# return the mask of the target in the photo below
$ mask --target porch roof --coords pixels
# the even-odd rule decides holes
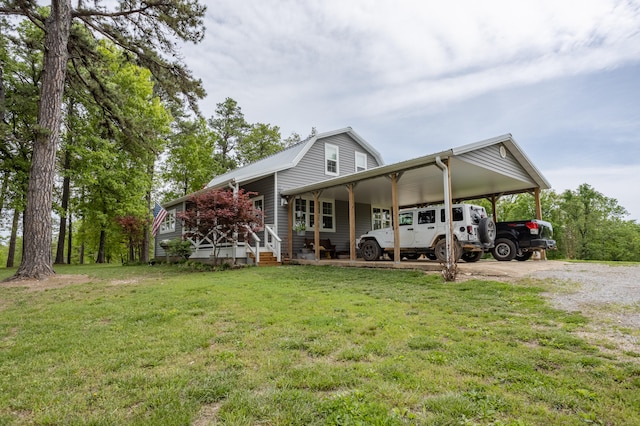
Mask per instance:
[[[331,198],[344,201],[348,200],[346,185],[355,184],[355,202],[384,206],[392,206],[392,196],[389,175],[398,173],[398,205],[404,207],[444,202],[443,173],[436,163],[438,158],[448,165],[451,176],[451,196],[454,201],[458,201],[533,191],[535,189],[549,189],[550,185],[529,159],[510,134],[504,135],[417,158],[383,166],[352,174],[282,191],[281,196],[290,198],[320,191],[321,198]]]

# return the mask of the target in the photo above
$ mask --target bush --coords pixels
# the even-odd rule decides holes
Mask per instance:
[[[189,258],[192,252],[192,246],[190,242],[185,240],[179,239],[174,239],[166,242],[165,249],[167,253],[171,256],[177,256],[185,260]]]

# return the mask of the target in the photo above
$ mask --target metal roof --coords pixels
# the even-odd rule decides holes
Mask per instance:
[[[354,193],[356,202],[384,206],[392,205],[391,188],[389,176],[394,173],[398,173],[398,200],[400,206],[441,203],[444,199],[442,171],[436,165],[437,157],[447,163],[451,174],[452,200],[460,200],[531,191],[536,188],[549,189],[550,185],[521,149],[510,133],[493,138],[409,160],[382,166],[345,176],[339,177],[308,185],[283,191],[281,195],[290,197],[321,191],[321,197],[331,198],[345,201],[349,199],[345,186],[354,182],[356,186]]]

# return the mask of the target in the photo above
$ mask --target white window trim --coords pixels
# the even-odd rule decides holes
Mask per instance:
[[[371,223],[372,229],[376,229],[375,227],[375,222],[374,209],[379,209],[383,215],[386,210],[389,214],[388,218],[383,217],[382,215],[380,219],[381,223],[381,228],[376,228],[381,229],[386,227],[390,227],[392,222],[391,217],[392,208],[376,205],[371,205]]]
[[[336,232],[336,205],[334,199],[319,198],[318,202],[321,207],[323,202],[332,204],[332,220],[333,228],[326,228],[322,227],[322,217],[323,215],[321,211],[319,213],[320,225],[320,232]],[[311,216],[310,209],[310,202],[314,202],[314,198],[309,198],[304,197],[300,198],[304,201],[305,207],[305,211],[301,214],[304,215],[304,220],[307,231],[313,231],[314,227],[311,225],[310,220]],[[294,223],[301,219],[294,209]],[[315,211],[316,206],[314,206]],[[295,203],[294,208],[295,210]]]
[[[339,164],[339,148],[338,146],[326,143],[325,146],[325,157],[324,166],[325,174],[328,175],[334,176],[338,176],[340,171]],[[329,155],[329,149],[335,149],[336,157],[336,171],[334,172],[329,171],[327,166],[327,162],[330,160]]]
[[[160,226],[159,233],[162,234],[173,232],[175,232],[176,224],[176,209],[167,210],[167,215],[164,220]]]
[[[252,198],[250,200],[255,208],[256,207],[256,203],[257,201],[261,201],[262,203],[262,211],[264,211],[264,206],[265,208],[264,201],[264,195],[260,195]]]
[[[368,170],[368,159],[366,153],[358,152],[356,150],[355,155],[355,168],[354,168],[356,172]],[[364,166],[363,170],[358,170],[359,165],[358,164],[358,160],[359,158],[363,160]]]

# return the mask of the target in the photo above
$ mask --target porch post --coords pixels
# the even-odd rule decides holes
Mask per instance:
[[[400,263],[400,243],[399,220],[399,212],[398,193],[397,184],[399,177],[399,173],[393,173],[390,175],[392,186],[392,203],[394,230],[393,228],[394,236],[394,263]]]
[[[315,260],[319,262],[320,256],[320,238],[319,209],[320,211],[319,200],[320,192],[318,191],[313,192],[314,202],[314,242]]]
[[[287,216],[288,218],[288,223],[287,240],[289,257],[290,261],[294,259],[293,250],[293,212],[295,201],[295,199],[291,199],[287,198],[288,204],[287,202],[288,212]]]
[[[350,261],[352,262],[356,260],[356,245],[355,222],[356,224],[355,215],[355,201],[354,190],[355,184],[351,183],[347,185],[347,189],[349,194],[349,220],[350,242],[349,246],[350,252]]]

